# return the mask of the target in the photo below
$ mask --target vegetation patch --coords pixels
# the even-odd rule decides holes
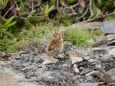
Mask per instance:
[[[115,19],[115,8],[114,10],[115,4],[115,0],[103,1],[105,0],[58,0],[60,1],[52,0],[27,0],[0,0],[0,51],[16,52],[20,50],[20,47],[24,44],[30,39],[32,39],[38,41],[42,40],[42,38],[50,39],[52,35],[50,35],[54,32],[60,30],[58,29],[60,25],[64,26],[68,26],[74,23],[84,21],[103,21]],[[84,28],[80,27],[78,28],[72,28],[68,29],[65,33],[66,34],[64,40],[70,41],[71,42],[76,45],[81,46],[87,45],[87,41],[95,36],[100,34],[100,32],[98,31],[89,31],[84,29]]]
[[[22,31],[16,34],[12,34],[12,38],[11,38],[6,35],[6,38],[0,39],[0,51],[15,52],[19,51],[24,44],[25,44],[31,39],[38,41],[44,41],[43,38],[47,39],[47,40],[51,38],[51,35],[57,28],[51,25],[46,24],[46,25],[38,27],[33,26],[28,29],[22,28]]]
[[[91,45],[88,43],[88,39],[89,40],[97,36],[98,35],[102,34],[101,33],[100,31],[91,31],[84,27],[80,26],[81,27],[71,28],[67,29],[65,32],[65,38],[63,38],[67,41],[69,41],[78,46],[86,46]]]

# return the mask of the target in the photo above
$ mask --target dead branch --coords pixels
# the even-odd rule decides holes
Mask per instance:
[[[82,22],[88,22],[96,20],[102,17],[103,16],[105,15],[100,15],[95,17],[94,17],[90,19],[89,19]],[[106,16],[110,16],[114,14],[114,12],[106,14]]]
[[[26,3],[28,8],[31,9],[31,7],[29,1],[25,0]]]
[[[63,12],[64,15],[70,15],[68,16],[75,15],[77,14],[77,12],[75,12],[74,8],[80,4],[78,3],[77,3],[73,5],[69,6],[63,1],[62,6],[64,7]],[[69,9],[73,12],[69,14],[64,12],[64,9]]]
[[[9,11],[13,9],[14,7],[14,5],[12,5],[5,13],[3,16],[4,18],[9,12]]]
[[[75,20],[77,21],[82,18],[87,14],[89,9],[90,9],[92,2],[92,0],[90,0],[88,5],[85,11],[82,15],[83,16],[81,16]]]
[[[39,7],[41,4],[41,0],[36,0],[35,3],[34,8]]]
[[[32,3],[31,7],[31,11],[35,10],[34,9],[34,4],[33,0],[30,2],[32,2],[31,5]]]
[[[93,14],[92,9],[92,0],[90,0],[89,7],[89,11],[91,15],[90,16],[88,19],[92,18],[92,12]]]
[[[18,9],[18,4],[17,4],[16,0],[14,0],[14,3]]]

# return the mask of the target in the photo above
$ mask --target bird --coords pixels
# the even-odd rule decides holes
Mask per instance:
[[[53,39],[51,40],[46,48],[46,52],[50,55],[57,56],[62,52],[63,48],[63,39],[61,33],[62,32],[55,32],[53,36]]]

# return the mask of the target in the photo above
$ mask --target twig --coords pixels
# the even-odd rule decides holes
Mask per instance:
[[[61,18],[63,18],[62,11],[59,6],[58,4],[59,4],[60,0],[59,1],[59,2],[57,1],[59,0],[57,0],[56,5],[57,3],[56,7],[57,6],[56,8],[59,13],[61,16]]]
[[[73,8],[79,5],[79,3],[77,3],[75,4],[69,7]]]
[[[25,12],[23,13],[19,13],[19,16],[17,17],[27,16],[31,13]]]
[[[90,0],[89,4],[86,9],[84,13],[82,14],[83,15],[76,19],[76,21],[77,21],[82,18],[86,15],[91,5],[92,1],[93,0]]]
[[[83,16],[81,16],[75,20],[77,21],[82,18],[86,15],[88,11],[88,6],[85,11],[82,15]]]
[[[100,18],[104,15],[101,15],[94,17],[90,19],[83,21],[84,22],[89,22]],[[107,14],[106,15],[106,16],[110,16],[114,14],[114,12]]]
[[[32,5],[31,9],[33,12],[34,8],[34,5],[33,0],[32,1]]]
[[[35,7],[39,7],[41,4],[41,0],[36,0],[36,6],[35,4],[34,9]]]
[[[89,19],[92,18],[92,12],[93,14],[92,9],[92,0],[90,0],[89,6],[89,10],[91,15],[90,15]]]
[[[5,13],[3,16],[4,18],[8,13],[9,11],[14,8],[14,5],[12,5]]]
[[[31,9],[31,7],[29,3],[28,2],[30,1],[25,0],[26,3],[29,8]]]
[[[34,16],[43,16],[45,14],[43,13],[38,13],[34,14]]]
[[[63,9],[63,14],[66,15],[70,16],[78,14],[75,12],[73,12],[69,14],[65,13]],[[73,11],[73,10],[72,9],[72,11]]]
[[[16,0],[14,0],[14,2],[17,8],[18,8],[18,4],[17,4]]]
[[[77,3],[71,6],[66,5],[64,1],[62,5],[66,8],[70,9],[72,12],[73,13],[68,14],[64,12],[64,11],[63,9],[63,14],[71,16],[72,15],[76,15],[77,14],[74,9],[74,7],[78,6],[80,4],[78,3]]]
[[[59,7],[60,1],[58,0],[56,0],[56,7]]]

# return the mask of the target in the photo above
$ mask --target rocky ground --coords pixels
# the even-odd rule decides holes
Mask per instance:
[[[111,35],[103,36],[99,37],[89,41],[89,42],[93,43],[93,47],[90,48],[73,46],[70,42],[66,42],[62,53],[58,55],[58,58],[55,58],[46,54],[44,51],[44,44],[40,44],[38,45],[35,43],[31,42],[26,45],[26,49],[24,49],[18,53],[8,54],[4,52],[0,53],[1,54],[0,59],[3,61],[0,61],[0,85],[3,86],[16,86],[14,85],[21,86],[87,86],[115,86],[115,34],[109,34]]]

